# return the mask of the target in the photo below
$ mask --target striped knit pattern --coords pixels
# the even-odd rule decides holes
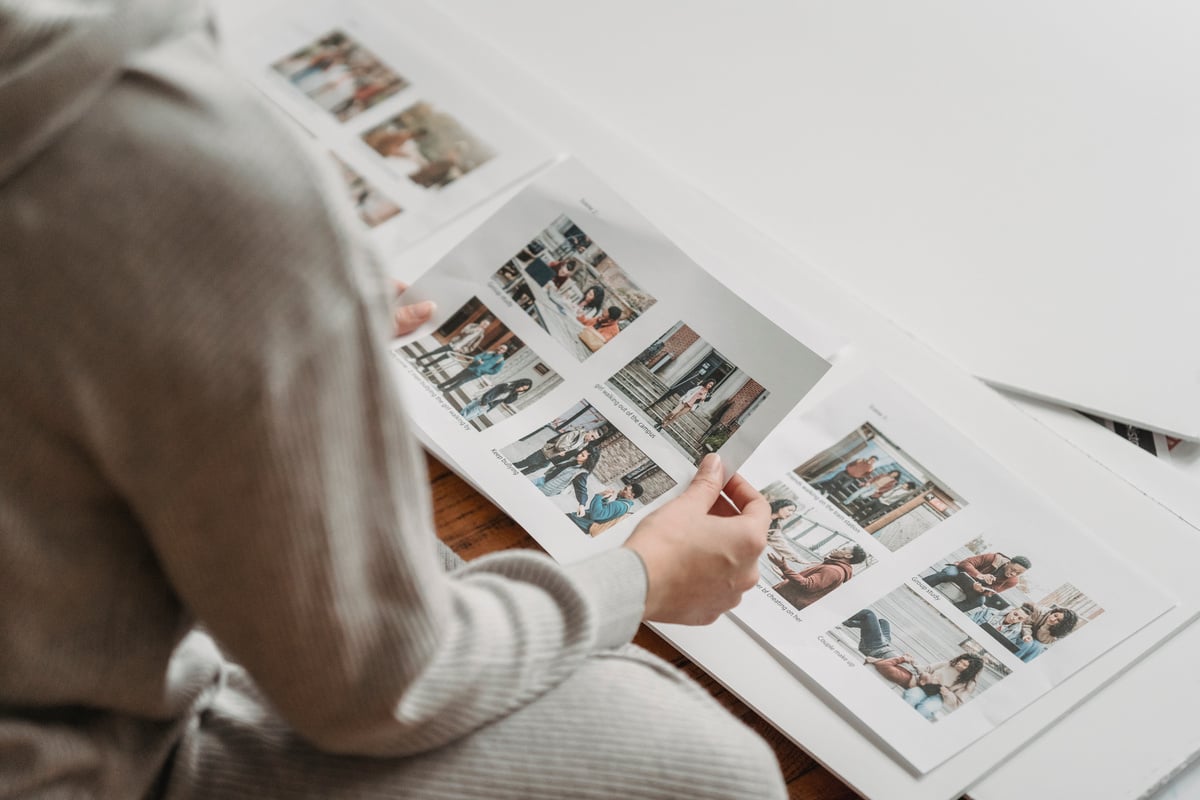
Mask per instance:
[[[0,164],[0,376],[0,765],[0,797],[134,798],[165,791],[169,797],[769,797],[782,791],[766,747],[672,670],[627,647],[642,612],[646,578],[637,554],[621,549],[567,568],[526,552],[488,556],[446,575],[431,524],[423,462],[402,414],[387,355],[388,307],[380,268],[356,235],[331,170],[217,63],[206,34],[149,25],[172,6],[155,1],[158,16],[142,17],[122,3],[62,3],[52,30],[25,21],[33,5],[0,0],[0,119],[22,158]],[[25,92],[69,72],[75,89],[43,108]],[[227,662],[196,621],[240,667]],[[13,81],[14,59],[29,69]]]

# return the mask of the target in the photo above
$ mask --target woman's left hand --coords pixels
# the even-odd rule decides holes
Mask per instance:
[[[393,280],[394,296],[392,302],[393,334],[396,337],[404,336],[414,331],[430,319],[436,310],[436,304],[432,301],[424,301],[413,304],[401,304],[402,293],[408,288],[406,284]]]

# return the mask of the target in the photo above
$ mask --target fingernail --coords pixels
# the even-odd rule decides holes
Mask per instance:
[[[417,315],[423,318],[429,318],[436,312],[437,306],[435,302],[426,300],[419,303],[414,306],[414,310]]]
[[[721,461],[719,454],[713,452],[705,456],[700,465],[700,470],[707,472],[713,472],[720,469]]]

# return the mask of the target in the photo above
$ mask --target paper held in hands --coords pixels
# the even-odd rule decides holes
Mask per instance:
[[[575,162],[551,169],[478,229],[406,292],[404,301],[436,300],[439,311],[432,323],[397,342],[394,350],[419,426],[557,557],[566,561],[624,541],[637,517],[683,490],[704,454],[718,451],[731,473],[828,369],[828,363],[765,318],[691,260],[615,194]]]

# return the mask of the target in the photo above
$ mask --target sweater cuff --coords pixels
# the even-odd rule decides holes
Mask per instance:
[[[647,587],[647,574],[640,556],[628,548],[620,547],[564,567],[594,611],[597,620],[596,649],[613,649],[628,643],[635,634],[644,612]]]

